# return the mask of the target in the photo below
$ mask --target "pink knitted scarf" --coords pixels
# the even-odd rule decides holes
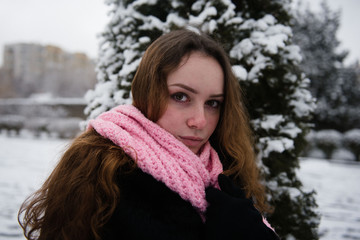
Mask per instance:
[[[131,105],[120,105],[107,112],[103,113],[94,120],[90,120],[88,128],[94,128],[99,134],[113,142],[124,150],[130,157],[136,161],[138,167],[143,171],[151,175],[156,179],[164,183],[168,187],[179,194],[184,200],[189,201],[192,205],[200,214],[203,217],[207,207],[207,202],[205,198],[205,188],[209,186],[218,187],[217,177],[223,170],[222,165],[216,152],[211,146],[209,142],[204,145],[199,156],[193,153],[190,149],[168,132],[155,123],[147,119],[138,109]]]

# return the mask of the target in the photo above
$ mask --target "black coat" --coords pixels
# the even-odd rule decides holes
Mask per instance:
[[[171,240],[175,239],[190,240],[194,240],[205,239],[204,234],[204,225],[200,216],[188,201],[183,200],[179,195],[171,190],[163,183],[156,180],[150,175],[143,172],[138,168],[133,172],[119,177],[120,198],[118,207],[109,222],[105,225],[103,233],[103,239],[109,240],[116,239],[124,239],[128,240],[135,239],[144,239]]]
[[[207,221],[205,225],[200,216],[188,201],[183,200],[177,193],[172,191],[163,183],[156,180],[150,175],[143,172],[138,168],[129,174],[122,174],[119,176],[118,183],[121,195],[117,209],[110,220],[105,226],[103,230],[103,240],[110,240],[120,239],[133,240],[200,240],[204,239],[211,240],[217,240],[221,239],[232,240],[279,240],[278,236],[269,228],[263,223],[261,214],[255,209],[251,200],[239,195],[239,189],[230,187],[233,186],[231,180],[223,175],[219,181],[220,186],[226,187],[224,180],[229,179],[227,190],[234,193],[232,195],[214,188],[210,189],[211,195],[207,195],[213,202],[207,210]]]

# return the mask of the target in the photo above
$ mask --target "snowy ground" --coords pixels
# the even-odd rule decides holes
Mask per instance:
[[[68,142],[64,140],[45,139],[17,138],[8,138],[0,135],[0,240],[23,239],[21,230],[17,222],[17,213],[21,204],[29,194],[33,192],[40,184],[48,174],[50,170],[55,164],[61,152]]]
[[[331,161],[311,159],[302,160],[300,164],[301,168],[298,174],[307,190],[314,189],[317,191],[317,202],[319,206],[319,211],[322,217],[319,228],[322,239],[331,240],[350,239],[355,240],[360,240],[360,164],[352,162],[352,163],[342,161]]]
[[[22,202],[29,194],[35,190],[49,173],[68,143],[68,140],[48,139],[41,139],[6,137],[0,134],[0,240],[17,240],[24,239],[20,228],[17,222],[17,212]],[[319,205],[319,211],[322,215],[320,230],[322,240],[360,239],[360,164],[347,164],[322,160],[311,159],[301,160],[301,167],[299,174],[307,189],[314,189],[318,192],[317,197],[317,201]]]

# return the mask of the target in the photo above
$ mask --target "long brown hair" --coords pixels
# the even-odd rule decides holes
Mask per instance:
[[[265,200],[265,191],[259,180],[259,171],[256,164],[255,159],[253,136],[250,127],[248,114],[244,104],[239,83],[233,73],[231,65],[227,55],[219,43],[216,42],[206,34],[193,32],[188,30],[177,30],[164,35],[154,41],[146,51],[140,64],[137,72],[133,80],[132,87],[133,104],[146,116],[153,121],[157,121],[165,110],[169,95],[167,85],[167,77],[170,72],[175,70],[179,65],[184,57],[188,57],[193,52],[200,52],[216,59],[222,68],[224,75],[224,101],[221,110],[220,119],[217,127],[210,140],[212,144],[221,156],[224,164],[225,174],[234,176],[238,183],[243,185],[248,195],[255,197],[257,208],[265,212],[270,210]]]
[[[118,171],[125,172],[130,171],[136,167],[134,161],[124,154],[124,151],[109,140],[102,137],[93,130],[88,130],[74,140],[42,187],[30,198],[25,201],[19,210],[19,222],[24,230],[25,236],[29,239],[101,239],[101,227],[107,222],[112,215],[116,207],[121,193],[116,183],[116,178]],[[224,100],[218,125],[210,140],[212,145],[219,153],[224,164],[225,174],[234,176],[236,181],[244,186],[248,196],[253,196],[256,200],[257,208],[264,213],[268,208],[265,199],[264,187],[260,184],[259,173],[255,160],[254,146],[247,113],[243,103],[240,87],[232,71],[229,59],[220,45],[206,35],[197,33],[187,30],[179,30],[165,34],[152,43],[145,53],[132,83],[133,104],[147,117],[156,123],[165,110],[169,95],[166,80],[169,73],[177,68],[183,58],[195,51],[201,52],[216,59],[222,67],[224,74]]]
[[[116,181],[117,172],[121,169],[125,172],[130,171],[135,167],[134,162],[129,160],[122,149],[114,144],[109,140],[104,138],[93,130],[88,130],[76,138],[64,154],[51,174],[39,190],[24,202],[19,211],[19,222],[23,229],[25,236],[30,239],[100,239],[99,230],[109,219],[116,208],[118,197],[120,193]]]

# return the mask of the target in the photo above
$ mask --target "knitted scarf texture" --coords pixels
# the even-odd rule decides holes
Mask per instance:
[[[218,175],[223,172],[223,168],[217,153],[211,146],[209,142],[204,145],[199,155],[194,154],[190,149],[168,132],[155,123],[146,118],[137,108],[131,105],[120,105],[107,112],[103,113],[93,120],[89,121],[88,129],[92,128],[101,135],[122,148],[128,156],[134,160],[142,171],[151,175],[157,180],[162,182],[173,191],[179,194],[182,199],[190,202],[203,218],[208,204],[205,198],[205,188],[211,186],[219,188],[217,180]]]

